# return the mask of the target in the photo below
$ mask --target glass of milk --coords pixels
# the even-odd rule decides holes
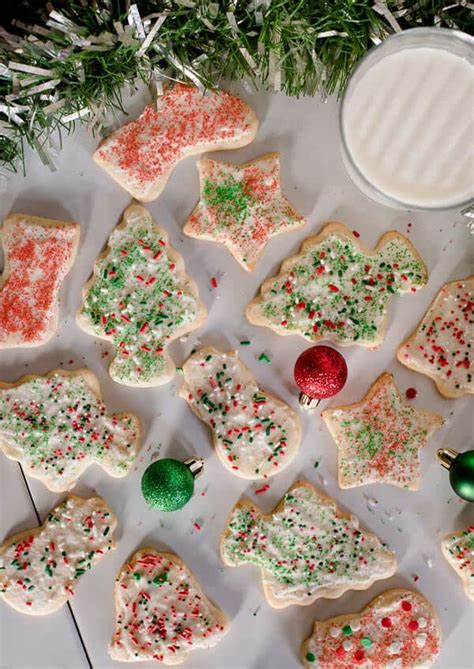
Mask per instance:
[[[340,113],[340,124],[343,159],[347,173],[360,191],[379,203],[396,208],[409,209],[438,210],[464,206],[474,198],[474,38],[458,31],[438,28],[417,28],[392,35],[362,59],[351,76],[343,96]]]

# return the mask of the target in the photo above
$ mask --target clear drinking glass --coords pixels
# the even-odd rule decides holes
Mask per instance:
[[[461,58],[473,68],[474,64],[474,39],[460,31],[438,28],[415,28],[392,35],[362,58],[350,77],[342,98],[339,116],[343,162],[348,175],[359,190],[374,201],[390,207],[402,209],[439,210],[464,206],[474,199],[474,159],[467,162],[472,171],[469,193],[458,201],[436,201],[436,188],[433,189],[433,203],[422,201],[409,201],[410,197],[400,197],[395,190],[381,187],[378,178],[371,178],[361,166],[363,162],[354,150],[355,144],[348,139],[348,122],[352,101],[356,99],[357,89],[366,74],[375,66],[389,56],[399,53],[403,50],[414,49],[426,48],[440,50]],[[399,119],[399,123],[410,122],[411,114],[416,112],[415,106],[421,101],[423,88],[425,96],[429,96],[430,86],[419,86],[419,93],[414,89],[411,110],[405,99],[406,116]],[[465,161],[468,152],[472,152],[474,147],[474,135],[466,142],[460,142],[460,161]],[[456,129],[456,117],[443,120],[444,133],[440,140],[449,139],[449,133]],[[458,97],[469,106],[474,120],[474,85],[469,93],[469,87],[466,95]],[[415,153],[418,149],[418,141],[423,134],[423,123],[417,136],[414,137],[408,151]],[[392,113],[401,100],[395,98],[388,101],[386,112]],[[377,102],[377,90],[372,90],[370,100]],[[403,80],[409,79],[410,73],[409,69],[402,74]],[[440,104],[432,106],[434,114],[440,111]],[[400,93],[401,80],[399,78],[395,83]],[[377,130],[376,125],[372,130],[371,141]],[[462,106],[464,122],[467,108]],[[370,115],[370,105],[368,100],[367,111]],[[438,140],[433,136],[433,143]],[[383,151],[381,157],[384,162]],[[440,102],[444,101],[441,95]]]

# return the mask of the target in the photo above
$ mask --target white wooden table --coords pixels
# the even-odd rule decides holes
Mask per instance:
[[[80,582],[71,606],[83,642],[83,646],[68,608],[43,618],[22,616],[0,601],[0,667],[120,667],[108,657],[107,646],[114,628],[113,588],[116,572],[130,553],[144,544],[177,552],[197,576],[209,596],[233,619],[230,632],[214,650],[192,652],[184,666],[194,669],[291,669],[299,666],[300,643],[309,635],[314,619],[358,610],[377,594],[390,587],[414,587],[431,600],[442,622],[444,645],[436,667],[466,669],[474,662],[473,634],[474,607],[464,595],[460,581],[441,556],[439,538],[474,521],[474,508],[452,494],[445,471],[435,462],[436,447],[445,444],[462,450],[472,446],[472,399],[444,400],[436,391],[432,381],[399,365],[394,354],[397,345],[413,328],[443,282],[466,276],[473,265],[474,241],[458,213],[424,214],[394,211],[372,203],[359,194],[344,174],[339,148],[337,102],[241,92],[256,110],[262,124],[256,141],[242,150],[219,154],[229,160],[241,163],[269,151],[281,151],[283,190],[309,221],[303,229],[272,240],[255,272],[246,274],[223,247],[182,237],[181,228],[198,197],[198,176],[193,157],[176,168],[162,196],[148,206],[156,220],[167,228],[172,244],[183,254],[188,272],[197,282],[210,314],[204,324],[183,342],[175,342],[170,349],[178,365],[198,342],[226,349],[235,347],[263,386],[298,407],[291,371],[296,357],[309,344],[299,337],[281,338],[267,329],[252,327],[244,318],[244,308],[265,277],[275,273],[285,256],[296,252],[304,238],[317,232],[323,222],[338,219],[358,230],[365,245],[374,245],[382,233],[392,228],[409,235],[430,268],[429,286],[415,295],[392,299],[387,339],[376,352],[353,347],[343,350],[349,367],[349,380],[336,403],[358,401],[381,371],[392,371],[402,391],[413,385],[418,391],[414,406],[440,412],[448,420],[422,455],[423,489],[417,493],[377,484],[344,491],[337,486],[336,449],[318,413],[302,414],[304,436],[297,459],[281,474],[271,480],[270,490],[254,499],[269,511],[296,478],[303,477],[324,488],[394,550],[400,563],[397,575],[362,592],[349,592],[337,600],[320,600],[311,606],[273,610],[265,601],[256,567],[224,568],[218,553],[219,537],[230,509],[243,494],[252,496],[259,485],[248,484],[224,469],[213,452],[208,432],[177,394],[181,376],[162,388],[138,390],[112,383],[107,373],[109,345],[79,331],[74,320],[82,286],[91,272],[93,262],[131,198],[89,158],[97,141],[82,130],[66,139],[55,174],[44,167],[36,156],[29,156],[27,178],[19,174],[4,181],[0,204],[1,217],[14,211],[80,222],[82,230],[81,249],[63,292],[59,335],[41,348],[0,351],[0,380],[12,381],[26,373],[42,374],[62,364],[66,370],[88,366],[100,379],[105,400],[111,411],[132,410],[140,416],[144,431],[142,448],[134,471],[123,480],[111,479],[95,466],[86,471],[75,490],[79,494],[100,493],[118,514],[118,548]],[[183,458],[195,452],[206,459],[205,474],[198,480],[196,496],[183,511],[168,515],[147,509],[140,493],[140,476],[159,448],[161,456]],[[36,516],[18,465],[0,454],[1,540],[12,533],[36,525]],[[28,483],[41,519],[62,498],[31,478]],[[262,350],[272,357],[271,365],[256,361]],[[143,93],[136,94],[132,107],[138,110],[144,103]],[[219,288],[211,288],[210,278],[216,275]],[[243,339],[251,340],[251,347],[238,347]],[[192,528],[197,518],[202,531]]]

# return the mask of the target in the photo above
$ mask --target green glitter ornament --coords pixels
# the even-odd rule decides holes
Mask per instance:
[[[443,448],[438,450],[437,455],[439,461],[449,472],[450,483],[455,493],[463,499],[469,502],[474,502],[474,450],[467,451],[460,453],[452,449]]]
[[[202,473],[204,465],[204,459],[193,457],[183,462],[170,458],[161,459],[151,464],[144,472],[141,482],[141,488],[144,499],[149,506],[166,512],[179,510],[187,504],[193,495],[195,478]]]

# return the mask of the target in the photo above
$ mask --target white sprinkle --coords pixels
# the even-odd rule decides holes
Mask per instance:
[[[346,639],[342,644],[345,651],[349,651],[352,649],[353,645],[352,641],[351,641],[348,639]]]
[[[360,620],[356,619],[357,620],[350,621],[350,625],[353,631],[359,631],[360,629]]]
[[[330,634],[332,638],[337,638],[340,636],[341,632],[340,628],[336,627],[331,627],[330,630]]]
[[[395,641],[389,646],[388,651],[391,654],[397,654],[400,652],[401,648],[401,644],[399,641]]]
[[[417,621],[420,628],[424,629],[427,625],[427,621],[426,618],[422,617],[419,617]]]
[[[417,635],[415,640],[418,647],[422,648],[425,646],[427,637],[427,634],[423,633],[420,633],[422,634]]]

